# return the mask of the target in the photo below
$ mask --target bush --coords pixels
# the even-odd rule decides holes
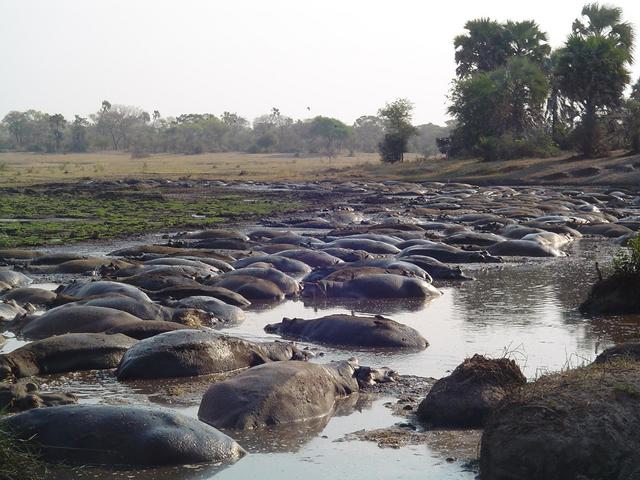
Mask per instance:
[[[407,152],[408,141],[408,137],[402,134],[388,133],[384,137],[383,141],[380,142],[378,146],[382,161],[386,163],[394,163],[403,161],[404,152]]]
[[[634,276],[640,276],[640,236],[637,236],[628,240],[626,248],[623,248],[618,251],[614,257],[613,263],[615,274],[627,276],[631,275]]]
[[[552,140],[549,135],[544,132],[539,131],[526,138],[514,138],[511,134],[506,134],[499,136],[482,137],[476,147],[477,153],[486,161],[506,160],[530,157],[545,158],[559,154],[559,150]]]

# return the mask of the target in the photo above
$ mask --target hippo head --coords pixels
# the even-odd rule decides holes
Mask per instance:
[[[297,319],[291,319],[284,317],[281,323],[267,324],[264,328],[265,333],[277,334],[281,334],[286,333],[291,325],[295,323]]]
[[[359,387],[374,385],[378,383],[384,383],[395,382],[398,378],[397,372],[387,367],[374,368],[366,366],[358,366],[355,372],[355,375],[358,381]]]
[[[265,347],[264,351],[268,359],[272,361],[299,360],[305,361],[309,359],[311,355],[300,349],[295,344],[288,342],[276,341],[263,344],[261,345]]]
[[[314,297],[327,297],[327,284],[323,281],[312,283],[306,283],[308,282],[303,283],[303,288],[302,292],[303,296]]]
[[[113,263],[108,264],[110,265],[101,265],[97,270],[97,274],[104,278],[109,277],[114,277],[117,272],[120,268],[119,266]]]
[[[199,328],[205,325],[209,326],[221,323],[217,317],[211,313],[199,309],[191,308],[176,308],[173,313],[171,321],[182,324],[192,328]]]

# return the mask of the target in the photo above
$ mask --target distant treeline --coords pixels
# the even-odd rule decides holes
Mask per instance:
[[[174,117],[163,117],[157,110],[150,113],[131,106],[113,104],[105,100],[98,111],[87,118],[76,115],[74,119],[68,119],[60,114],[49,114],[34,110],[9,112],[0,123],[0,150],[39,152],[52,152],[129,151],[135,158],[155,153],[172,153],[193,154],[232,151],[259,153],[277,152],[334,156],[342,152],[376,152],[385,132],[384,119],[378,116],[361,116],[350,126],[337,119],[321,116],[303,120],[296,120],[283,114],[276,107],[269,113],[258,117],[251,122],[235,113],[225,112],[219,116],[212,114],[185,114]],[[436,138],[449,135],[450,127],[427,124],[416,127],[418,134],[411,139],[408,150],[425,156],[437,154]]]

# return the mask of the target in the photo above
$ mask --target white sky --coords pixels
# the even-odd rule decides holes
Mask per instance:
[[[581,0],[538,0],[534,1],[460,0],[449,1],[403,0],[0,0],[0,118],[10,110],[36,109],[73,118],[74,113],[86,115],[97,110],[102,100],[138,106],[148,111],[158,109],[163,116],[207,112],[220,114],[227,109],[251,119],[276,107],[294,119],[326,114],[350,122],[362,114],[373,114],[386,102],[402,96],[415,102],[415,123],[442,123],[446,118],[446,98],[455,69],[452,41],[467,20],[486,15],[499,20],[535,19],[548,34],[553,47],[561,45],[585,2]],[[640,0],[623,0],[613,3],[624,9],[625,19],[640,28]],[[640,72],[638,63],[633,69],[634,82]],[[640,45],[635,47],[640,60]]]

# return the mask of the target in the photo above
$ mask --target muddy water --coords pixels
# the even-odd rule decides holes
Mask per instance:
[[[307,344],[320,355],[313,361],[324,362],[356,355],[361,364],[392,367],[401,373],[437,378],[443,376],[468,356],[478,352],[494,356],[506,354],[517,360],[528,378],[534,378],[542,373],[587,362],[610,344],[640,336],[640,318],[633,317],[593,320],[581,316],[576,310],[597,275],[593,264],[598,260],[605,272],[612,252],[617,248],[611,241],[582,240],[567,247],[569,257],[554,259],[531,259],[491,266],[473,265],[465,269],[477,280],[452,284],[440,284],[443,296],[427,304],[402,301],[337,304],[288,301],[275,305],[255,305],[248,313],[246,322],[226,332],[251,339],[265,340],[275,338],[262,332],[266,324],[280,321],[284,316],[310,318],[331,313],[355,312],[386,315],[417,329],[430,341],[429,349],[419,353],[394,354],[334,349]],[[422,444],[395,449],[378,447],[376,443],[353,440],[344,441],[343,436],[359,430],[387,427],[404,420],[393,415],[384,404],[395,399],[364,396],[347,401],[333,418],[264,436],[251,433],[237,438],[252,454],[228,468],[186,469],[110,474],[104,478],[208,479],[244,479],[258,476],[262,479],[303,477],[307,479],[324,478],[361,479],[392,478],[473,479],[477,473],[467,462],[477,454],[478,435],[459,433],[448,439],[436,437]],[[152,403],[176,409],[195,417],[200,396],[211,378],[194,383],[182,381],[131,384],[117,383],[109,371],[91,374],[77,374],[51,379],[50,386],[64,386],[80,395],[81,402]],[[16,347],[19,342],[9,339],[5,352]],[[168,393],[176,391],[188,393],[173,397]],[[94,478],[95,472],[86,472],[86,478]]]

